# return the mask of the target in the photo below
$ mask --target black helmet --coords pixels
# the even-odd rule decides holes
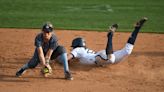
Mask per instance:
[[[53,25],[51,23],[47,23],[43,25],[42,30],[42,31],[47,32],[52,32],[53,30]]]
[[[78,47],[86,47],[86,44],[84,39],[80,37],[76,38],[72,41],[72,43],[71,47],[75,48]]]

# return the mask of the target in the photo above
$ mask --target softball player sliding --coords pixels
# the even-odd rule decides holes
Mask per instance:
[[[86,49],[86,44],[84,38],[79,37],[74,39],[72,42],[72,46],[71,46],[73,49],[69,55],[68,53],[68,60],[74,59],[75,58],[79,59],[80,63],[85,64],[94,64],[102,66],[108,64],[118,63],[119,62],[126,57],[131,54],[132,50],[133,50],[134,44],[136,40],[138,33],[140,30],[144,23],[147,19],[145,16],[144,18],[143,18],[137,22],[134,28],[134,30],[128,40],[124,48],[120,50],[114,51],[113,52],[112,39],[113,35],[116,30],[117,30],[118,26],[117,24],[113,24],[109,29],[108,35],[107,36],[108,40],[107,41],[107,45],[105,50],[102,50],[98,52],[97,53],[87,48]]]

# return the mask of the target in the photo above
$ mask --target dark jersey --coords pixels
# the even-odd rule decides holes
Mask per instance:
[[[43,48],[44,55],[48,50],[49,49],[55,50],[58,46],[58,42],[56,41],[58,41],[56,36],[54,35],[56,34],[52,34],[51,38],[50,38],[49,42],[45,43],[43,37],[43,33],[39,33],[36,37],[35,40],[35,44],[36,48],[41,47]]]

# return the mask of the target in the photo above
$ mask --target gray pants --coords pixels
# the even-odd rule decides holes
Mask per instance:
[[[37,49],[36,48],[33,56],[28,63],[27,63],[29,68],[35,68],[40,62]],[[55,59],[59,56],[64,53],[66,53],[66,51],[64,47],[62,46],[58,46],[53,52],[51,56],[51,60]],[[45,52],[44,55],[46,54]]]

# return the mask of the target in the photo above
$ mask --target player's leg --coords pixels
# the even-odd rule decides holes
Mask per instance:
[[[70,72],[68,63],[67,54],[65,48],[62,46],[58,46],[56,50],[52,53],[51,59],[56,59],[63,64],[64,68],[64,70],[65,78],[69,80],[73,80],[73,77],[72,77]]]
[[[145,17],[143,18],[136,23],[135,26],[134,30],[128,40],[127,43],[131,43],[130,44],[134,45],[135,42],[138,34],[141,28],[145,22],[146,20],[147,22],[147,18]]]
[[[147,18],[145,17],[141,19],[137,22],[136,23],[134,27],[133,33],[132,31],[130,38],[129,36],[129,38],[127,42],[127,44],[126,44],[124,49],[126,50],[126,54],[129,55],[130,55],[132,51],[136,40],[139,32],[143,25],[147,20]]]
[[[98,65],[102,66],[107,64],[112,63],[115,61],[115,57],[113,53],[113,47],[112,40],[114,32],[117,30],[118,26],[117,24],[113,24],[109,29],[108,31],[109,31],[107,35],[107,42],[106,49],[101,51],[97,52],[96,61],[94,62]]]
[[[134,28],[134,30],[128,40],[127,43],[123,49],[119,50],[114,52],[115,58],[115,63],[117,63],[121,61],[123,60],[121,59],[123,59],[129,55],[130,55],[133,49],[134,45],[135,42],[138,34],[141,28],[147,19],[148,18],[143,18],[137,22]]]
[[[117,24],[113,24],[109,29],[109,31],[107,37],[108,38],[107,41],[106,50],[105,48],[107,57],[108,60],[111,60],[111,62],[114,62],[114,57],[113,50],[113,46],[112,39],[115,31],[117,30],[118,26]]]
[[[19,77],[22,75],[25,71],[26,70],[30,68],[34,68],[38,65],[39,61],[39,59],[36,49],[32,58],[31,58],[29,62],[24,65],[16,72],[16,76]]]

